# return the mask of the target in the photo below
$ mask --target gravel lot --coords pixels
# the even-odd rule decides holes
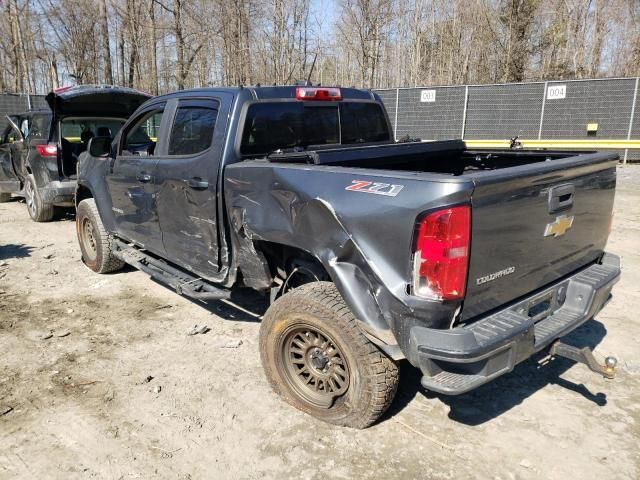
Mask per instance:
[[[543,355],[519,365],[514,372],[470,394],[452,398],[423,392],[419,387],[419,372],[403,363],[400,390],[390,412],[376,425],[362,432],[329,426],[301,413],[279,400],[269,389],[260,364],[257,343],[259,319],[266,307],[261,297],[241,291],[238,308],[224,303],[201,304],[178,296],[135,270],[100,276],[86,269],[79,260],[73,217],[44,225],[31,222],[22,201],[0,204],[0,479],[147,478],[193,479],[208,478],[244,478],[363,479],[367,478],[502,479],[640,479],[640,267],[640,166],[620,168],[614,227],[608,249],[622,257],[624,272],[612,301],[600,315],[566,338],[570,344],[595,347],[597,355],[615,354],[620,360],[620,375],[611,382],[563,358],[545,364]],[[186,335],[196,323],[212,329],[205,335]]]

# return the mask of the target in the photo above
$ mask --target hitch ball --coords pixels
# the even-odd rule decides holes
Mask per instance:
[[[609,356],[605,358],[605,366],[607,373],[612,373],[614,372],[618,362],[616,358],[612,356]]]

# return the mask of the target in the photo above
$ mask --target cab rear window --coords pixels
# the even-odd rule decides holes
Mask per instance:
[[[315,103],[295,102],[265,102],[252,104],[248,109],[241,142],[241,154],[246,155],[257,155],[268,154],[276,150],[299,147],[304,148],[315,145],[368,143],[390,141],[391,137],[385,115],[380,105],[372,102],[344,102],[319,105]]]

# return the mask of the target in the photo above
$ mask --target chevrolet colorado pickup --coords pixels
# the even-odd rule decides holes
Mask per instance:
[[[404,358],[422,371],[422,387],[445,394],[462,394],[512,370],[515,365],[549,346],[554,354],[576,354],[570,347],[556,341],[600,312],[620,274],[618,257],[604,252],[611,223],[616,179],[615,154],[511,150],[468,150],[462,141],[424,142],[394,142],[388,118],[379,97],[370,91],[342,88],[292,86],[200,89],[173,93],[148,100],[130,118],[114,139],[95,137],[80,160],[77,191],[77,233],[84,263],[98,273],[114,271],[129,263],[183,295],[200,300],[228,299],[234,286],[247,286],[271,296],[260,330],[260,352],[266,375],[274,390],[294,406],[327,422],[360,428],[373,424],[392,402],[398,383],[397,360]],[[149,135],[149,124],[160,125],[156,140]],[[611,372],[611,362],[600,373]]]
[[[0,137],[0,202],[9,201],[12,194],[24,197],[30,217],[38,223],[53,220],[55,207],[73,207],[76,184],[76,167],[79,155],[86,150],[89,139],[95,136],[113,136],[128,118],[150,95],[130,88],[103,85],[83,85],[75,87],[61,87],[49,93],[45,98],[50,108],[7,116],[9,124]]]

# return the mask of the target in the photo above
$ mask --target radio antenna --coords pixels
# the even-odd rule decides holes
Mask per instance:
[[[307,85],[309,86],[311,85],[310,81],[316,62],[317,56],[318,54],[316,53],[313,60],[312,65],[309,72],[307,80]]]

